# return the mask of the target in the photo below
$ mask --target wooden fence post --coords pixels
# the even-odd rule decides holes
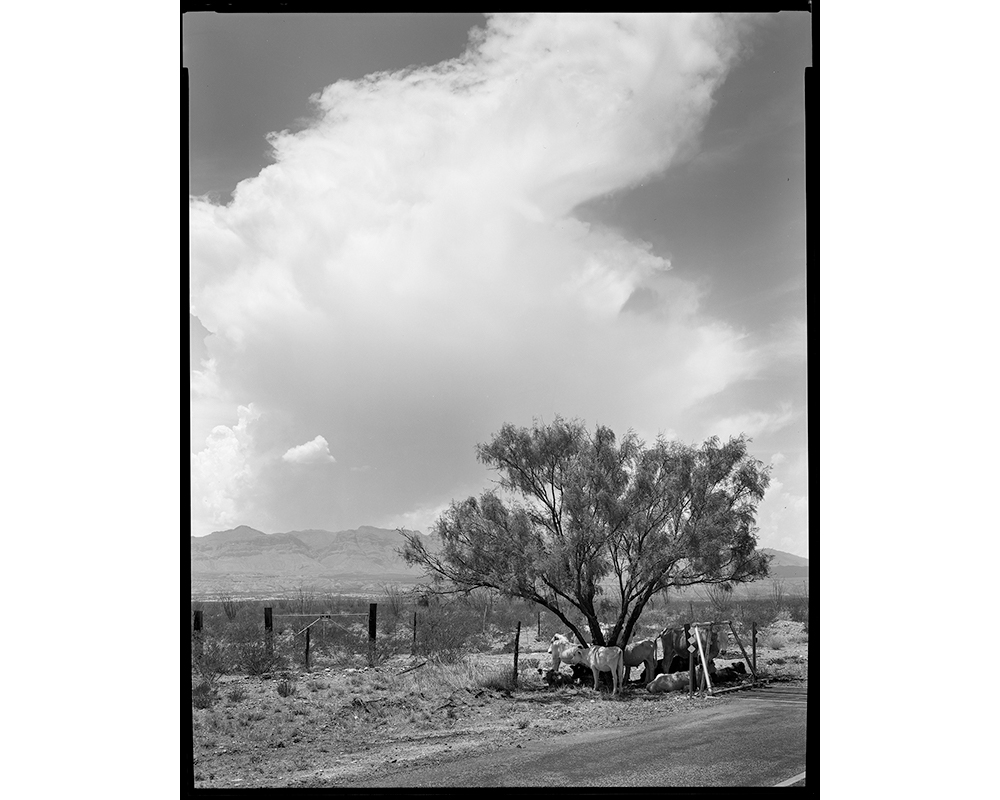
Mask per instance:
[[[268,658],[273,657],[273,632],[272,611],[272,607],[264,607],[265,642],[266,651]]]
[[[369,609],[369,657],[368,655],[369,666],[374,666],[375,662],[376,629],[377,613],[377,603],[371,603]]]
[[[745,649],[741,640],[737,633],[734,625],[731,620],[729,624],[732,634],[739,647],[744,659],[750,667],[754,681],[756,681],[756,676],[752,662]]]
[[[691,649],[690,634],[690,624],[684,624],[684,641],[688,647],[689,673],[689,694],[693,695],[695,691],[695,662],[694,655]],[[669,664],[666,668],[669,669]]]
[[[308,672],[309,666],[310,637],[311,631],[311,627],[307,627],[305,633],[306,634],[305,641],[305,668]]]
[[[519,620],[517,624],[517,629],[515,637],[514,650],[514,655],[513,678],[514,686],[516,689],[518,678],[518,667],[519,645],[519,640],[521,624]]]
[[[757,628],[755,620],[752,624],[752,635],[751,639],[752,651],[752,671],[756,676],[756,655],[757,633]]]
[[[709,635],[705,647],[708,651],[707,656],[708,660],[712,661],[711,650],[714,633],[714,623],[709,625]],[[710,681],[708,677],[707,666],[706,667],[706,682],[710,690],[711,686]]]
[[[416,655],[416,646],[417,624],[417,613],[418,612],[414,611],[413,618],[413,631],[412,636],[411,655]]]
[[[538,611],[537,631],[536,640],[540,641],[541,639],[540,624],[540,611]]]
[[[202,610],[195,610],[193,623],[194,631],[194,650],[196,658],[200,660],[203,656],[202,625]]]

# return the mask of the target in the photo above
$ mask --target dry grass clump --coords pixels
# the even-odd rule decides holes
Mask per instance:
[[[204,709],[211,707],[215,698],[212,686],[208,681],[203,681],[192,688],[192,704],[195,708]]]

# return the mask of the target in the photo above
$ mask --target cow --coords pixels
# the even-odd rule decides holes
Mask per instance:
[[[583,664],[589,667],[593,675],[595,691],[599,688],[599,672],[611,672],[613,685],[612,694],[620,693],[624,669],[624,658],[622,648],[596,646],[586,647],[572,643],[563,635],[555,634],[547,651],[552,655],[552,669],[558,669],[560,661],[569,664]]]
[[[562,658],[562,654],[580,645],[571,642],[568,638],[561,634],[554,634],[547,651],[551,656],[551,670],[558,670],[561,662],[570,663],[570,661]]]
[[[683,628],[663,631],[659,637],[663,650],[663,655],[659,663],[659,671],[665,674],[682,669],[688,669],[689,643],[685,637]],[[708,631],[707,626],[699,626],[702,644],[706,660],[710,661],[720,653],[724,653],[728,642],[728,635],[725,630],[720,627],[713,628],[711,642],[708,642]],[[696,660],[701,660],[697,650],[693,654]]]
[[[644,685],[648,685],[653,678],[656,667],[656,642],[652,639],[645,639],[626,646],[624,653],[625,681],[629,681],[632,667],[645,666],[644,679]]]
[[[745,665],[741,662],[735,662],[731,665],[716,671],[714,674],[710,671],[711,679],[713,683],[724,684],[742,681],[746,676],[746,670]]]
[[[688,688],[689,677],[689,673],[676,673],[672,674],[660,674],[645,686],[648,693],[665,693],[673,691],[680,691]]]
[[[547,685],[555,687],[572,684],[574,680],[572,676],[561,673],[555,670],[544,670],[538,667],[538,672],[542,679]]]
[[[550,686],[574,685],[582,683],[591,677],[590,669],[585,666],[578,664],[571,664],[572,671],[571,675],[563,673],[552,669],[544,670],[540,668],[537,670],[543,681]]]

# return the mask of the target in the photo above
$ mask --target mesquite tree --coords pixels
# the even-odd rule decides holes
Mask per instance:
[[[489,443],[477,445],[478,460],[499,472],[499,488],[451,505],[431,528],[441,547],[428,548],[424,536],[408,533],[401,554],[408,564],[419,565],[440,584],[455,592],[489,587],[507,596],[525,598],[553,611],[582,642],[625,645],[647,601],[663,589],[698,584],[732,585],[767,575],[767,558],[756,550],[755,511],[769,483],[769,469],[747,454],[747,437],[740,435],[723,444],[713,436],[699,448],[660,438],[648,447],[630,430],[619,442],[611,429],[600,426],[591,434],[581,421],[557,418],[550,424],[535,422],[531,429],[505,424]],[[602,633],[594,601],[603,594],[619,614],[606,636]],[[573,624],[577,611],[586,619],[590,638]]]

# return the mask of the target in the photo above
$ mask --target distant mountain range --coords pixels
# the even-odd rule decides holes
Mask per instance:
[[[215,532],[203,537],[191,537],[191,561],[192,589],[205,592],[230,590],[245,591],[284,589],[305,586],[335,590],[356,590],[377,588],[386,583],[415,584],[423,579],[423,571],[405,564],[395,551],[403,546],[405,539],[398,531],[365,526],[354,530],[337,531],[309,530],[270,534],[245,526]]]
[[[398,531],[367,526],[345,531],[306,530],[267,534],[247,526],[240,526],[234,529],[214,532],[204,537],[191,537],[191,568],[192,592],[197,594],[274,592],[303,587],[315,590],[350,592],[378,590],[388,584],[407,586],[426,582],[422,569],[408,566],[396,553],[406,541]],[[771,572],[773,578],[808,578],[808,560],[785,552],[765,548],[761,551],[771,556]]]
[[[770,577],[774,579],[807,579],[809,575],[808,559],[785,552],[768,548],[761,548],[760,552],[771,556],[770,567]]]

